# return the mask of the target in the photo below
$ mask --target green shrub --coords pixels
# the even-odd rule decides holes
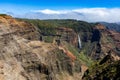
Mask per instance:
[[[0,14],[0,16],[7,16],[7,14]]]
[[[53,41],[53,37],[51,36],[45,36],[44,39],[44,41],[48,43],[52,43]]]

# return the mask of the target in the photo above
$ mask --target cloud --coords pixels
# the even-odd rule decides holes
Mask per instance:
[[[82,9],[77,9],[73,11],[78,12],[84,14],[85,17],[86,15],[86,20],[89,21],[100,21],[113,22],[120,22],[120,8],[110,8],[112,9],[104,8],[86,8]]]
[[[30,11],[36,12],[40,12],[44,14],[66,14],[70,11],[66,10],[54,10],[47,9],[43,10],[32,10]]]
[[[88,15],[87,14],[91,15],[95,15],[104,16],[108,14],[107,9],[105,8],[84,8],[82,9],[77,9],[72,11],[76,12],[81,13]]]
[[[90,22],[104,21],[107,22],[120,22],[120,8],[79,8],[81,9],[66,10],[52,10],[48,9],[40,10],[31,10],[30,12],[23,15],[21,15],[21,17],[26,18],[42,19],[73,19],[82,20]],[[20,17],[19,15],[18,17]]]

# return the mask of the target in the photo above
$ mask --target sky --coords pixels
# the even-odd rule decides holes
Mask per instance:
[[[0,13],[6,13],[11,15],[15,17],[30,18],[47,19],[55,19],[53,18],[62,19],[68,19],[66,18],[74,19],[83,20],[91,22],[98,21],[115,22],[120,22],[120,14],[119,16],[120,10],[120,0],[1,0],[0,3]]]

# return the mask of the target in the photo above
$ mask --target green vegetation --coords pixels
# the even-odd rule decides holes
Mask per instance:
[[[86,55],[85,50],[82,50],[79,55],[79,58],[82,62],[83,63],[87,65],[89,68],[92,64],[93,66],[94,61],[89,57]]]
[[[81,39],[82,37],[83,41],[86,41],[86,42],[83,42],[83,46],[87,45],[86,43],[87,41],[85,40],[88,40],[89,37],[89,40],[93,30],[93,28],[95,25],[96,24],[86,22],[84,21],[80,21],[69,19],[63,20],[65,19],[59,20],[56,19],[52,20],[46,20],[30,19],[17,19],[19,20],[23,20],[33,24],[39,28],[41,32],[41,33],[43,36],[44,41],[47,42],[53,42],[53,39],[56,38],[56,34],[57,32],[56,28],[61,27],[69,28],[73,29],[76,33],[80,33],[81,35]],[[92,61],[91,59],[87,57],[87,50],[84,49],[86,48],[90,49],[88,47],[84,47],[83,50],[82,49],[80,53],[79,50],[69,43],[66,42],[64,43],[66,47],[67,47],[69,51],[73,53],[77,58],[78,60],[84,64],[88,65],[89,66],[93,63],[93,59]]]
[[[94,26],[94,24],[93,23],[89,23],[84,21],[79,21],[70,19],[66,19],[65,21],[65,19],[61,20],[53,19],[55,20],[45,20],[31,19],[17,19],[20,20],[25,21],[33,24],[39,28],[41,33],[41,34],[45,40],[43,41],[48,42],[52,42],[54,41],[50,41],[54,39],[50,37],[45,38],[47,37],[45,36],[53,36],[54,38],[57,37],[57,33],[56,35],[57,31],[56,28],[61,27],[69,28],[73,29],[73,32],[74,30],[77,34],[78,33],[82,34],[81,37],[83,40],[84,41],[88,39],[89,37],[89,40]],[[48,38],[48,40],[46,39]]]
[[[62,43],[67,47],[70,52],[71,52],[76,56],[78,56],[79,53],[77,48],[76,48],[72,45],[66,42]]]
[[[89,67],[95,62],[90,58],[88,57],[85,49],[81,50],[79,54],[78,50],[78,48],[77,50],[74,46],[70,45],[72,44],[64,43],[70,52],[72,52],[77,58],[81,63],[85,64]]]
[[[52,43],[54,38],[55,37],[49,36],[44,36],[44,41],[48,43]]]
[[[7,14],[0,14],[0,16],[7,16]]]
[[[47,36],[51,35],[55,35],[56,33],[55,26],[49,22],[43,21],[44,20],[40,20],[34,19],[36,20],[32,19],[21,19],[23,20],[33,24],[39,28],[42,34],[43,35]],[[20,18],[19,20],[21,20]]]
[[[64,27],[71,28],[77,33],[81,31],[84,32],[91,32],[93,27],[94,27],[94,24],[90,23],[92,24],[83,21],[71,20],[72,19],[60,20],[56,20],[58,19],[52,20],[45,20],[31,19],[17,19],[19,20],[23,20],[31,23],[38,27],[40,29],[42,34],[45,35],[55,35],[56,34],[56,30],[54,30],[58,27]]]
[[[118,23],[113,23],[101,22],[101,24],[103,24],[105,26],[107,26],[105,27],[111,30],[114,30],[120,32],[120,24],[119,23],[117,24]]]
[[[68,49],[68,50],[74,54],[77,58],[78,60],[84,64],[85,64],[89,67],[94,64],[95,61],[93,60],[89,57],[88,56],[88,51],[91,51],[90,50],[89,46],[90,47],[91,46],[90,42],[84,43],[85,46],[80,50],[80,51],[79,53],[79,49],[76,48],[72,45],[68,43],[64,43],[64,44]],[[89,52],[89,53],[90,53],[91,52]]]
[[[90,67],[88,71],[86,71],[86,72],[83,78],[85,78],[82,80],[90,80],[88,79],[93,80],[120,80],[119,73],[120,75],[120,61],[111,61],[112,58],[111,58],[107,56],[107,59],[106,57],[101,60],[101,61],[96,63],[97,64],[92,65],[91,68]],[[101,63],[102,62],[102,65]]]

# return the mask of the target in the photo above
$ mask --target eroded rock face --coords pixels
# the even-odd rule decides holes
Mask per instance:
[[[99,24],[94,27],[92,38],[91,41],[92,44],[91,45],[91,51],[92,51],[89,56],[90,56],[94,59],[101,59],[106,56],[106,55],[111,54],[115,60],[120,60],[119,53],[120,53],[119,50],[119,33],[115,31],[111,31],[106,29],[104,25]]]
[[[60,28],[56,28],[57,34],[58,35],[60,35],[59,39],[62,41],[65,41],[77,47],[78,45],[78,36],[76,32],[72,29],[71,28],[59,27]]]
[[[120,78],[119,76],[120,72],[120,61],[114,61],[114,58],[110,55],[106,55],[102,60],[91,67],[91,68],[86,71],[82,79],[85,80],[90,80],[88,79],[93,80],[111,80],[109,79],[115,80],[119,80]]]
[[[39,38],[39,34],[40,36],[39,32],[38,32],[36,27],[29,23],[24,22],[22,21],[18,21],[13,18],[9,16],[0,16],[0,36],[4,36],[3,37],[10,35],[16,35],[21,36],[26,39],[33,40],[38,40]]]
[[[16,20],[11,17],[7,16],[0,16],[0,80],[68,80],[80,80],[81,74],[81,67],[80,63],[77,59],[73,61],[70,57],[65,54],[64,51],[59,49],[58,46],[51,43],[47,43],[41,42],[39,40],[39,33],[37,29],[32,25],[25,22],[21,22]]]

